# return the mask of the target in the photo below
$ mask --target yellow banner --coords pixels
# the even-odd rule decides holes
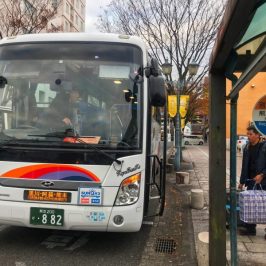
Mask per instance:
[[[185,119],[181,119],[181,129],[184,129],[185,125]]]
[[[180,98],[180,114],[181,118],[185,118],[186,115],[188,110],[189,102],[189,95],[181,95]]]
[[[170,116],[171,117],[175,117],[177,112],[177,96],[175,95],[168,95],[168,112]]]

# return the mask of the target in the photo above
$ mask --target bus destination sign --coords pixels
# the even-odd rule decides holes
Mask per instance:
[[[40,201],[57,202],[66,203],[71,202],[71,194],[70,192],[52,191],[31,190],[25,190],[24,193],[24,200],[36,201]]]

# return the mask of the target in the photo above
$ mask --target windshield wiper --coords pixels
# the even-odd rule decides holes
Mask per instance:
[[[73,133],[73,129],[69,128],[64,131],[59,131],[49,132],[45,134],[28,134],[28,136],[42,137],[53,138],[51,137],[57,138],[61,138],[59,139],[67,137],[73,137],[74,131]]]
[[[113,160],[118,164],[121,165],[122,163],[122,162],[112,156],[105,152],[97,148],[90,144],[89,144],[82,140],[77,136],[71,136],[80,143],[82,143],[89,147],[93,150],[94,150],[99,153],[100,153]]]
[[[73,138],[78,142],[86,145],[86,147],[88,147],[93,150],[104,155],[110,159],[111,159],[121,166],[122,162],[105,152],[86,142],[80,139],[78,135],[74,133],[74,130],[70,128],[68,129],[67,129],[63,132],[53,132],[42,135],[38,135],[32,134],[34,135],[27,135],[30,136],[34,136],[51,138],[55,137],[56,138],[63,138],[68,137]]]

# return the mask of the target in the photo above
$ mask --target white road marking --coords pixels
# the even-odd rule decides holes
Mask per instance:
[[[200,148],[196,146],[195,145],[196,148],[208,158],[209,158],[209,154],[208,154],[205,152]],[[230,168],[227,167],[226,169],[226,173],[229,177],[230,175]]]
[[[51,249],[57,247],[65,247],[65,250],[70,251],[74,251],[74,250],[83,246],[87,243],[89,239],[89,235],[84,233],[81,235],[83,236],[79,237],[81,234],[79,233],[77,234],[67,234],[69,235],[63,234],[57,234],[51,235],[40,244],[47,246],[46,247],[46,248]],[[71,246],[67,247],[70,243],[74,243]],[[73,241],[76,240],[75,242]]]
[[[207,158],[209,158],[209,154],[208,154],[205,152],[200,148],[196,146],[195,146],[198,150],[202,152]]]
[[[58,246],[63,247],[64,247],[68,244],[73,240],[74,236],[58,235],[51,235],[45,240],[40,244],[45,245],[47,246],[45,247],[50,249]]]
[[[61,243],[51,242],[47,242],[45,241],[40,244],[47,246],[46,247],[46,248],[51,249],[57,247],[65,247],[66,245],[66,243]]]
[[[15,266],[26,266],[26,263],[22,262],[15,262]]]
[[[88,242],[89,238],[90,237],[86,234],[82,236],[69,247],[67,248],[65,248],[65,250],[70,251],[74,251],[74,250],[83,246]]]

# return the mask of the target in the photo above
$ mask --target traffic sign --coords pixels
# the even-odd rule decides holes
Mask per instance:
[[[263,97],[258,100],[254,107],[252,116],[254,124],[257,129],[262,135],[266,135],[266,95],[263,96]]]

